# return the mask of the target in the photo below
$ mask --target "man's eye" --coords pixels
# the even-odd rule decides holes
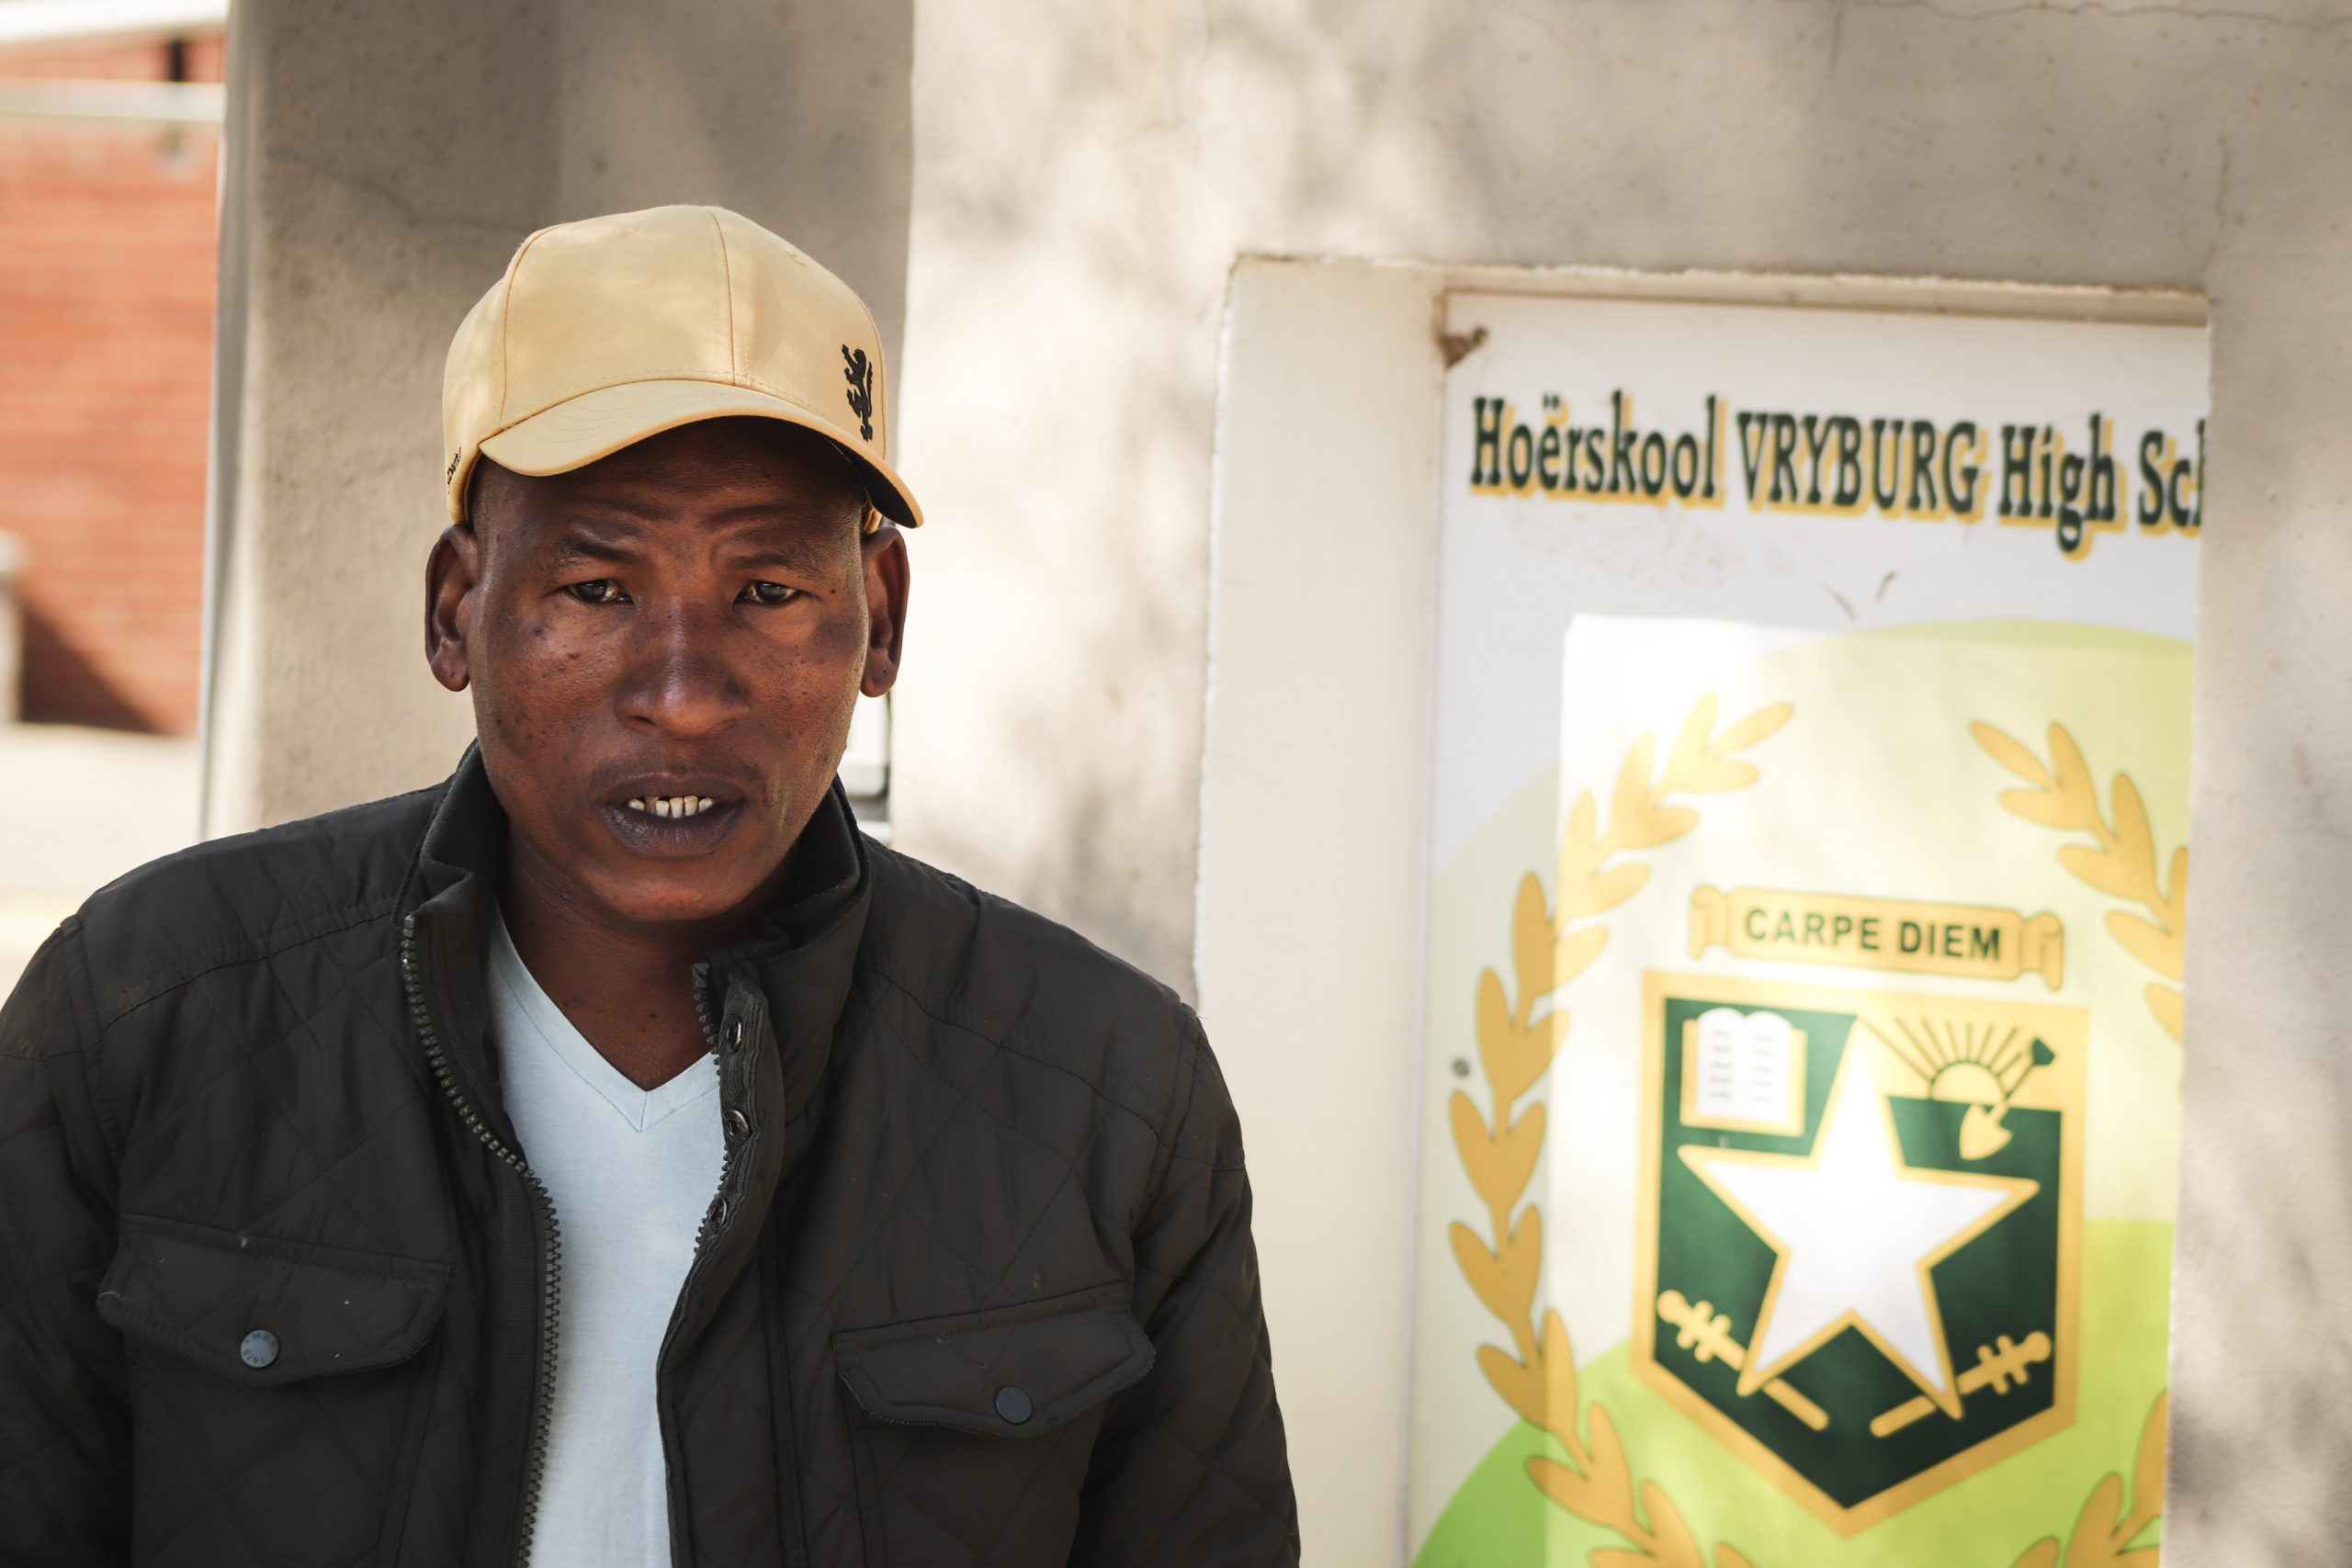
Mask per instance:
[[[800,591],[776,582],[763,581],[756,581],[747,584],[740,597],[741,602],[764,605],[781,605],[798,596]]]
[[[627,603],[627,596],[615,580],[602,579],[568,585],[565,591],[582,603],[597,605],[607,605]]]

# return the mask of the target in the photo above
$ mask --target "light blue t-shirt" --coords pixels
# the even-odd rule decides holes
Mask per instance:
[[[656,1359],[692,1258],[699,1224],[718,1187],[724,1153],[716,1062],[707,1056],[652,1090],[640,1089],[607,1062],[552,1002],[523,963],[502,920],[496,923],[491,952],[491,1041],[498,1057],[504,1100],[526,1161],[552,1196],[561,1239],[558,1354],[545,1477],[531,1549],[532,1568],[666,1568],[671,1562],[666,1473],[656,1403]]]

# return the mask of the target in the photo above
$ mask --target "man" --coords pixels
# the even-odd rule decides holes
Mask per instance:
[[[856,697],[891,688],[907,607],[913,497],[888,463],[881,344],[856,296],[785,242],[729,211],[672,207],[558,227],[531,237],[457,333],[444,387],[450,524],[427,567],[426,655],[444,685],[471,692],[480,741],[443,786],[171,856],[101,891],[43,947],[0,1019],[0,1560],[21,1564],[960,1564],[1293,1563],[1298,1550],[1233,1111],[1195,1019],[1170,993],[1060,929],[860,837],[833,776]]]

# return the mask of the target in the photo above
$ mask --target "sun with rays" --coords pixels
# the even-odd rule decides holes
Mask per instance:
[[[1976,1162],[1998,1152],[2012,1136],[2003,1122],[2008,1107],[2028,1077],[2056,1059],[2052,1048],[2038,1036],[2029,1037],[2023,1029],[1986,1022],[1890,1015],[1886,1020],[1864,1020],[1891,1057],[1917,1077],[1920,1091],[1928,1099],[1966,1105],[1958,1142],[1962,1158]]]

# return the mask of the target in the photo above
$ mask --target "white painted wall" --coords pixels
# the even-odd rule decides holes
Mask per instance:
[[[918,6],[904,449],[932,516],[898,744],[900,839],[1179,977],[1190,954],[1199,828],[1184,799],[1203,752],[1212,436],[1227,274],[1244,254],[1860,274],[2186,289],[2212,302],[2212,418],[2199,660],[2186,1142],[2168,1562],[2196,1565],[2331,1562],[2352,1551],[2352,1426],[2324,1370],[2352,1357],[2351,1060],[2330,1021],[2344,1003],[2324,939],[2352,865],[2352,627],[2338,608],[2352,577],[2352,295],[2343,285],[2342,194],[2352,173],[2352,14],[2340,5],[1838,0],[1535,0],[1510,6],[1040,0],[1021,7]],[[1325,1258],[1274,1216],[1306,1213],[1330,1190],[1292,1059],[1254,1059],[1295,1015],[1277,976],[1229,990],[1207,957],[1200,985],[1242,1104],[1268,1219],[1278,1354],[1322,1370],[1283,1383],[1302,1447],[1347,1442],[1355,1411],[1321,1379],[1350,1353],[1305,1337],[1353,1335],[1357,1318],[1329,1315]],[[1308,1529],[1316,1562],[1360,1562],[1358,1516],[1385,1512],[1378,1474],[1311,1460]],[[1331,1118],[1393,1114],[1378,1084],[1332,1089]],[[1344,1087],[1365,1047],[1336,1031],[1317,1081]],[[1332,701],[1277,661],[1250,671],[1310,707]],[[1322,835],[1303,827],[1298,877],[1324,863]],[[1297,819],[1351,807],[1302,787]],[[1270,741],[1255,732],[1212,742],[1248,752]],[[1362,1366],[1394,1359],[1367,1339]]]

